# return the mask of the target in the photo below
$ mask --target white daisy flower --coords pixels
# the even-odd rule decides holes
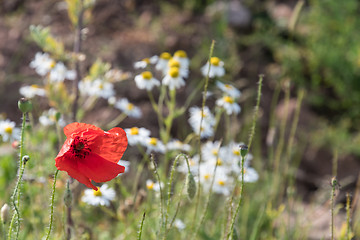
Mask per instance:
[[[134,106],[134,104],[130,103],[127,98],[122,98],[115,103],[114,107],[120,110],[126,114],[127,116],[135,118],[140,118],[142,115],[142,113],[139,107]]]
[[[167,75],[170,69],[175,67],[179,69],[178,71],[180,76],[185,77],[183,78],[187,78],[189,74],[189,70],[188,67],[181,65],[181,63],[177,60],[173,58],[169,60],[166,73]]]
[[[16,125],[16,123],[7,119],[5,120],[1,120],[0,123],[0,134],[2,137],[3,142],[18,140],[20,139],[20,129],[15,127]]]
[[[58,62],[51,70],[50,73],[49,78],[51,82],[62,82],[66,79],[70,80],[74,80],[76,77],[76,72],[73,70],[68,70],[62,62]]]
[[[181,66],[183,66],[187,68],[189,67],[190,61],[188,57],[187,56],[186,52],[182,50],[178,50],[174,53],[174,57],[173,58],[180,62]]]
[[[50,108],[48,111],[44,111],[40,117],[39,116],[39,121],[41,125],[46,126],[50,126],[55,124],[56,122],[56,115],[59,114],[54,108]],[[59,125],[61,126],[65,126],[65,122],[63,118],[61,116],[58,121]]]
[[[165,153],[165,145],[159,139],[152,137],[150,139],[150,137],[146,139],[145,142],[147,149],[147,153],[156,152]]]
[[[241,110],[241,109],[240,105],[236,103],[234,98],[230,96],[224,95],[226,96],[224,96],[216,101],[216,105],[225,109],[226,113],[229,115],[234,114],[238,114]]]
[[[109,206],[111,201],[115,199],[116,195],[115,191],[111,188],[109,188],[107,184],[104,184],[96,191],[92,189],[85,189],[84,194],[81,199],[84,202],[90,205],[97,206],[99,205],[104,206]]]
[[[245,167],[244,170],[244,182],[256,182],[258,180],[259,176],[257,172],[254,168],[249,167]],[[241,180],[241,169],[240,172],[238,176],[238,180],[242,181]]]
[[[209,62],[206,63],[201,69],[203,76],[207,76],[209,70],[209,78],[217,77],[221,77],[225,75],[224,63],[218,58],[216,57],[212,57],[210,60],[210,72],[209,69]]]
[[[176,227],[179,231],[180,229],[180,231],[185,229],[186,227],[185,223],[181,220],[179,219],[175,219],[175,220],[173,224],[175,228]]]
[[[163,187],[163,183],[159,184],[159,182],[154,182],[150,179],[146,180],[146,186],[148,190],[151,190],[156,192],[160,192],[160,185],[162,189]]]
[[[158,61],[158,57],[156,56],[154,56],[150,58],[145,58],[141,60],[134,63],[134,68],[137,69],[142,69],[146,68],[149,64],[154,64]]]
[[[46,90],[36,85],[32,85],[30,86],[26,86],[20,87],[19,91],[21,95],[22,95],[26,98],[28,98],[30,99],[36,96],[46,96]]]
[[[222,194],[226,196],[230,195],[230,190],[232,186],[232,180],[228,175],[228,169],[224,167],[220,166],[217,167],[214,177],[214,173],[215,166],[211,164],[206,163],[202,163],[200,166],[200,183],[202,184],[204,192],[209,192],[210,190],[211,184],[214,178],[214,183],[212,187],[212,190],[216,193]]]
[[[141,89],[147,89],[145,90],[150,91],[154,88],[152,87],[158,86],[160,85],[160,81],[154,78],[151,72],[147,71],[145,71],[135,77],[135,82],[138,88]]]
[[[95,79],[94,81],[88,80],[84,80],[79,82],[79,88],[80,92],[82,95],[93,96],[101,97],[105,99],[109,99],[109,98],[114,96],[115,92],[113,84],[109,82],[105,82],[104,80],[100,79]]]
[[[225,84],[219,81],[216,82],[217,87],[221,90],[227,95],[231,97],[236,99],[240,97],[241,96],[241,92],[232,85],[228,84]]]
[[[192,157],[188,157],[189,167],[190,167],[190,171],[193,175],[197,175],[198,171],[198,167],[200,156],[198,155],[196,155]],[[185,158],[184,160],[180,162],[178,167],[177,170],[182,173],[187,174],[189,170]]]
[[[191,146],[189,144],[185,144],[179,140],[175,139],[174,139],[169,142],[168,142],[166,146],[168,150],[177,150],[187,152],[191,151]]]
[[[172,58],[170,53],[166,52],[163,52],[160,56],[156,65],[155,64],[155,69],[162,72],[164,76],[166,74],[169,60]]]
[[[163,85],[164,85],[168,86],[170,90],[172,90],[180,88],[183,86],[185,86],[185,82],[183,78],[180,74],[179,72],[179,68],[175,67],[173,67],[169,69],[167,74],[165,76],[162,81]]]
[[[205,138],[213,136],[214,132],[214,126],[216,122],[215,118],[206,105],[204,108],[203,114],[201,108],[197,107],[192,107],[189,109],[190,115],[190,117],[188,121],[192,128],[195,133],[199,134],[199,130],[200,132],[200,136],[201,138]],[[201,123],[201,118],[203,118],[202,122]],[[201,124],[201,129],[200,126],[200,122]]]
[[[150,131],[147,129],[143,128],[131,127],[133,128],[128,128],[124,129],[127,135],[128,140],[128,144],[132,146],[137,146],[135,145],[140,144],[146,146],[145,140],[149,138],[150,136]]]
[[[50,58],[49,54],[37,52],[35,56],[35,59],[30,63],[30,67],[35,69],[36,73],[42,76],[44,76],[54,67],[55,63],[55,61],[54,60]]]
[[[128,161],[123,160],[119,160],[117,164],[125,167],[125,169],[123,173],[118,174],[118,176],[120,176],[128,172],[130,167],[130,162]]]

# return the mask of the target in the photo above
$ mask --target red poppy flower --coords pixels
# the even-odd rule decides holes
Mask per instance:
[[[124,173],[125,167],[117,164],[125,151],[128,143],[125,131],[122,129],[117,127],[108,131],[104,131],[98,127],[88,124],[75,122],[68,125],[64,128],[64,132],[67,138],[55,160],[55,166],[60,170],[65,171],[72,177],[89,187],[97,191],[97,187],[92,184],[91,180],[98,182],[104,182],[109,181],[114,178],[120,173]]]

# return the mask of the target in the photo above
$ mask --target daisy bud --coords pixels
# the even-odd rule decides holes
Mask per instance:
[[[1,220],[4,225],[9,219],[10,209],[9,205],[5,203],[1,209]]]
[[[26,113],[32,111],[33,106],[32,105],[31,101],[26,98],[21,98],[18,102],[18,108],[22,111],[20,112]]]
[[[243,158],[245,157],[248,152],[248,146],[244,145],[240,145],[240,153]]]
[[[188,197],[191,201],[193,199],[196,193],[196,183],[193,175],[190,171],[187,176],[186,183],[186,185]]]
[[[59,121],[61,117],[61,113],[60,112],[56,112],[55,114],[55,118],[57,122]]]

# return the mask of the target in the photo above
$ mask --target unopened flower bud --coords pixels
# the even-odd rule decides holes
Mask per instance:
[[[20,112],[26,113],[32,111],[33,106],[32,105],[31,101],[29,99],[25,98],[21,98],[18,102],[18,108],[22,111]]]
[[[240,145],[240,153],[243,159],[245,157],[248,152],[248,146],[244,145]]]
[[[55,118],[57,122],[59,121],[61,117],[61,113],[60,112],[56,112],[55,114]]]
[[[28,155],[24,155],[26,156],[23,156],[22,160],[24,165],[29,161],[30,157]]]
[[[186,185],[188,197],[191,201],[193,199],[196,193],[196,183],[193,175],[190,171],[187,176],[186,183]]]
[[[10,211],[10,209],[9,205],[5,203],[1,209],[1,220],[4,225],[9,219]]]
[[[70,207],[72,202],[72,196],[71,191],[69,186],[69,182],[67,182],[67,185],[64,196],[64,202],[66,207]]]

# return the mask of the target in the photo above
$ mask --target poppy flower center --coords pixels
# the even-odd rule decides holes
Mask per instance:
[[[88,146],[87,141],[86,139],[82,139],[78,136],[76,136],[73,141],[71,145],[71,149],[72,155],[73,153],[75,157],[84,158],[91,152],[91,150]]]

